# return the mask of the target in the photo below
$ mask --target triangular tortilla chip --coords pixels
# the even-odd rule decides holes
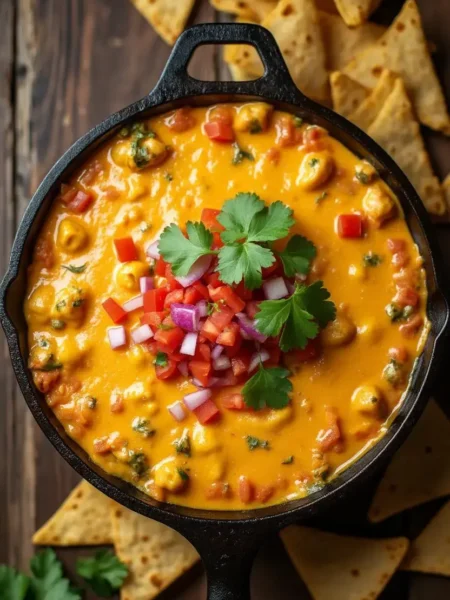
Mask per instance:
[[[366,100],[360,104],[356,110],[348,118],[366,132],[375,120],[390,94],[391,94],[398,76],[385,68],[376,86]]]
[[[402,77],[412,100],[420,121],[432,128],[450,134],[450,121],[444,97],[429,52],[428,45],[423,32],[421,20],[417,5],[414,0],[407,0],[398,16],[388,30],[374,45],[357,55],[343,70],[350,77],[371,88],[375,86],[383,68],[388,68]]]
[[[282,52],[294,81],[299,88],[308,96],[314,99],[325,103],[329,101],[328,75],[325,66],[326,58],[318,16],[313,0],[280,0],[275,9],[262,21],[262,25],[272,32]],[[249,73],[260,76],[262,72],[259,59],[255,62],[256,53],[251,51],[248,46],[242,46],[231,59],[228,54],[226,58]]]
[[[168,527],[120,506],[115,506],[111,513],[115,550],[120,560],[128,566],[130,574],[121,589],[121,600],[151,600],[199,560],[199,556],[191,544],[182,536]]]
[[[178,37],[184,29],[196,0],[130,0],[141,13],[148,22],[153,26],[156,31],[169,45],[173,45]]]
[[[414,115],[412,106],[406,92],[402,79],[397,79],[393,89],[377,117],[367,131],[392,157],[404,171],[414,185],[428,212],[432,214],[441,216],[446,213],[446,207],[440,182],[434,175],[426,149],[421,134],[419,124]]]
[[[327,68],[331,71],[336,71],[340,70],[344,67],[357,55],[362,51],[373,45],[386,31],[385,27],[372,23],[367,23],[357,28],[349,28],[341,18],[340,16],[326,13],[328,12],[320,12],[319,17],[327,58]]]
[[[450,576],[450,502],[445,504],[442,508],[427,525],[422,532],[411,544],[410,549],[401,567],[402,570],[417,571],[442,575],[446,576]]]
[[[218,10],[234,14],[244,18],[248,18],[260,22],[272,10],[275,8],[278,0],[210,0],[211,5]]]
[[[264,68],[258,53],[255,48],[249,45],[227,44],[229,45],[225,45],[223,56],[233,74],[232,66],[236,69],[235,73],[247,73],[251,80],[262,76],[264,72]],[[238,17],[235,22],[240,23],[258,23],[253,19]],[[241,66],[240,62],[246,62],[246,67]]]
[[[361,25],[365,23],[374,10],[378,7],[382,0],[335,0],[336,5],[338,10],[346,24],[353,27]]]
[[[35,533],[32,540],[35,545],[70,546],[81,546],[110,544],[113,542],[110,512],[112,501],[85,481],[82,481],[71,493],[54,515]]]
[[[331,92],[334,110],[343,116],[349,119],[349,115],[357,109],[360,104],[369,96],[369,90],[340,72],[335,72],[330,75]]]
[[[255,79],[255,76],[249,73],[243,69],[234,64],[230,64],[228,65],[233,81],[250,81]]]
[[[379,485],[374,497],[368,515],[371,522],[379,522],[393,515],[440,497],[450,494],[450,422],[434,400],[431,399],[422,416],[405,443],[395,455],[388,467]]]
[[[298,526],[291,526],[281,532],[281,538],[294,565],[315,600],[359,600],[377,598],[399,566],[407,550],[409,541],[405,538],[375,539],[349,537]]]

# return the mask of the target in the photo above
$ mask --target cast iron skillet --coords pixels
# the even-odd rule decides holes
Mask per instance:
[[[155,88],[148,96],[111,116],[76,142],[52,168],[31,200],[21,223],[13,246],[9,268],[0,288],[0,318],[7,337],[12,363],[24,397],[37,422],[58,451],[75,470],[98,489],[125,506],[176,529],[194,544],[203,559],[208,574],[208,597],[212,600],[243,600],[249,597],[249,575],[254,555],[267,534],[326,510],[331,504],[357,488],[356,484],[368,478],[403,441],[425,406],[449,328],[449,302],[440,256],[428,218],[421,202],[409,181],[399,168],[377,144],[356,127],[338,115],[306,98],[294,85],[274,38],[268,31],[258,26],[245,24],[204,24],[189,29],[181,35]],[[91,152],[126,123],[186,105],[197,105],[263,99],[279,108],[294,113],[310,122],[324,127],[354,153],[371,161],[399,198],[409,227],[425,262],[429,294],[427,309],[431,330],[423,352],[417,362],[406,398],[390,429],[381,441],[326,487],[306,498],[273,507],[237,512],[190,509],[154,501],[129,484],[109,475],[89,461],[87,454],[67,435],[33,384],[27,366],[27,329],[22,310],[28,270],[35,238],[61,185]],[[265,73],[260,79],[249,82],[202,82],[187,75],[187,66],[194,50],[202,44],[246,43],[256,47],[264,63]]]

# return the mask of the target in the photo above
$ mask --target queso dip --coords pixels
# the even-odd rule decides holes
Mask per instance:
[[[29,365],[35,383],[66,430],[104,470],[127,480],[157,500],[201,508],[244,509],[299,498],[319,489],[384,434],[407,388],[409,377],[427,332],[425,278],[421,260],[396,199],[369,163],[360,160],[322,129],[262,102],[182,109],[125,127],[98,150],[72,178],[62,186],[36,242],[24,308],[29,330]]]

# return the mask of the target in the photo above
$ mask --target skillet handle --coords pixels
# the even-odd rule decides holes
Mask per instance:
[[[273,95],[274,89],[280,96],[293,98],[298,102],[305,98],[295,85],[290,75],[284,59],[274,38],[270,31],[258,25],[242,23],[209,23],[193,26],[185,30],[179,37],[173,49],[159,81],[151,94],[169,92],[171,96],[183,97],[210,94],[235,94],[264,95],[270,89]],[[189,76],[187,68],[194,51],[200,46],[211,44],[241,44],[249,44],[257,50],[263,63],[265,71],[261,78],[251,81],[202,81]]]

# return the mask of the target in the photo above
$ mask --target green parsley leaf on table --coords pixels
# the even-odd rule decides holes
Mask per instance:
[[[289,374],[289,370],[279,367],[264,368],[260,363],[259,371],[247,381],[242,390],[245,404],[249,407],[259,410],[267,407],[277,409],[281,409],[288,405],[289,401],[289,393],[291,393],[293,388],[292,383],[288,378]]]
[[[288,277],[292,277],[297,273],[305,275],[309,272],[311,262],[315,257],[317,253],[316,249],[313,243],[301,235],[294,235],[288,242],[288,243],[283,251],[277,253],[283,264],[285,273]]]
[[[0,565],[0,600],[25,600],[30,584],[30,579],[26,576],[5,565]]]
[[[172,224],[166,227],[161,234],[158,247],[160,253],[164,259],[172,265],[172,270],[175,275],[182,276],[186,276],[195,262],[202,256],[216,253],[210,249],[213,239],[213,234],[200,222],[193,223],[189,221],[186,225],[188,238],[185,237],[178,225]]]
[[[37,554],[30,560],[30,567],[32,574],[30,589],[33,593],[31,597],[35,600],[81,600],[81,594],[72,588],[70,581],[63,576],[63,568],[55,553],[52,549],[48,548]]]
[[[227,284],[239,283],[243,279],[247,288],[252,289],[259,288],[262,284],[262,268],[268,267],[272,265],[274,261],[273,253],[268,249],[251,242],[223,246],[219,253],[219,258],[218,269],[220,273],[220,280]]]
[[[76,565],[76,571],[89,585],[96,594],[101,597],[108,597],[113,595],[114,591],[120,588],[128,574],[128,569],[110,550],[100,550],[93,557],[89,557],[78,559]]]
[[[317,281],[308,286],[297,284],[294,292],[290,298],[261,302],[255,323],[257,330],[267,336],[277,336],[281,331],[280,346],[281,350],[285,352],[295,348],[304,348],[309,339],[313,339],[319,334],[319,326],[324,327],[327,323],[335,318],[336,312],[335,305],[329,300],[330,294],[323,286],[323,281]]]

